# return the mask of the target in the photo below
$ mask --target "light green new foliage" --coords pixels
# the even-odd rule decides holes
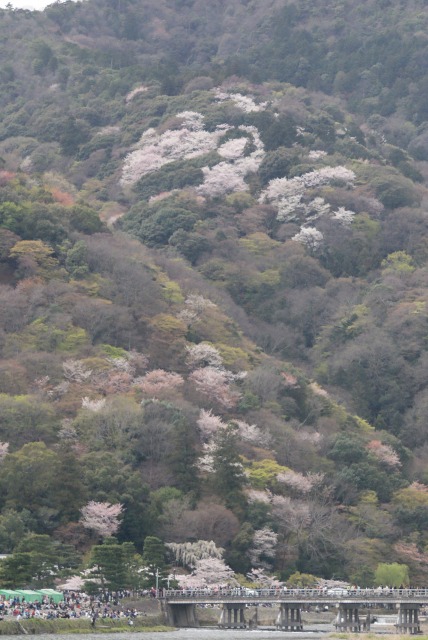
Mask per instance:
[[[264,460],[253,462],[248,472],[248,477],[251,484],[254,488],[262,490],[268,488],[272,488],[272,485],[275,485],[276,478],[278,474],[288,471],[288,468],[279,464],[275,460],[265,459]]]
[[[398,588],[401,586],[409,586],[409,569],[407,565],[396,563],[379,563],[375,572],[375,586],[388,586]]]
[[[383,274],[392,274],[399,275],[410,274],[414,272],[415,268],[412,257],[404,251],[397,251],[390,254],[382,261],[381,265],[383,269]]]

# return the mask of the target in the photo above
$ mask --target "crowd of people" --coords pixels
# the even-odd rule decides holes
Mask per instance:
[[[0,620],[9,619],[17,620],[39,618],[51,620],[61,618],[70,619],[89,618],[93,627],[98,619],[126,619],[128,624],[132,624],[138,613],[136,609],[121,606],[120,602],[123,598],[131,596],[130,592],[123,591],[112,593],[105,593],[95,596],[86,595],[79,592],[70,591],[64,593],[64,600],[56,603],[53,598],[46,595],[34,602],[27,602],[25,596],[19,597],[1,598],[0,603]]]

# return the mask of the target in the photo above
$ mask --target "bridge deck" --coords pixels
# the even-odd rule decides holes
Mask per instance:
[[[301,604],[322,605],[351,604],[362,606],[370,604],[389,605],[403,605],[407,604],[421,605],[428,604],[428,589],[365,589],[345,590],[339,593],[332,593],[336,590],[312,589],[259,589],[255,590],[241,589],[232,589],[214,590],[204,589],[202,590],[166,590],[159,596],[171,605],[177,604],[215,604],[234,603],[238,604],[263,603],[281,603],[293,605]]]

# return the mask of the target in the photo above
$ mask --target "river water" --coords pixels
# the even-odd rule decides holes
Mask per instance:
[[[282,631],[256,630],[224,630],[199,628],[185,629],[180,629],[176,631],[139,633],[141,632],[104,634],[73,634],[67,635],[39,634],[34,638],[46,640],[102,640],[145,640],[272,640],[288,638],[295,640],[314,640],[322,637],[333,629],[324,625],[323,629],[319,631],[286,632]],[[2,638],[10,638],[10,640],[16,640],[17,636],[2,636]]]

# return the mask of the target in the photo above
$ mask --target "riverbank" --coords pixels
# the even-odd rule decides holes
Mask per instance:
[[[327,636],[328,639],[333,640],[355,640],[356,636],[362,640],[379,640],[379,633],[374,633],[371,632],[367,633],[360,633],[356,634],[344,633],[332,633]],[[414,636],[408,635],[398,635],[394,633],[388,634],[382,633],[382,640],[407,640]],[[424,634],[417,634],[418,640],[428,640],[428,635]]]
[[[57,635],[80,634],[96,634],[134,632],[160,632],[173,631],[173,628],[163,625],[162,621],[148,620],[141,618],[133,619],[133,624],[129,625],[126,620],[121,619],[119,620],[99,619],[93,627],[89,618],[84,619],[58,619],[52,620],[34,619],[22,620],[18,621],[14,620],[4,620],[0,622],[0,635],[6,636],[21,635],[31,635],[52,634]]]

